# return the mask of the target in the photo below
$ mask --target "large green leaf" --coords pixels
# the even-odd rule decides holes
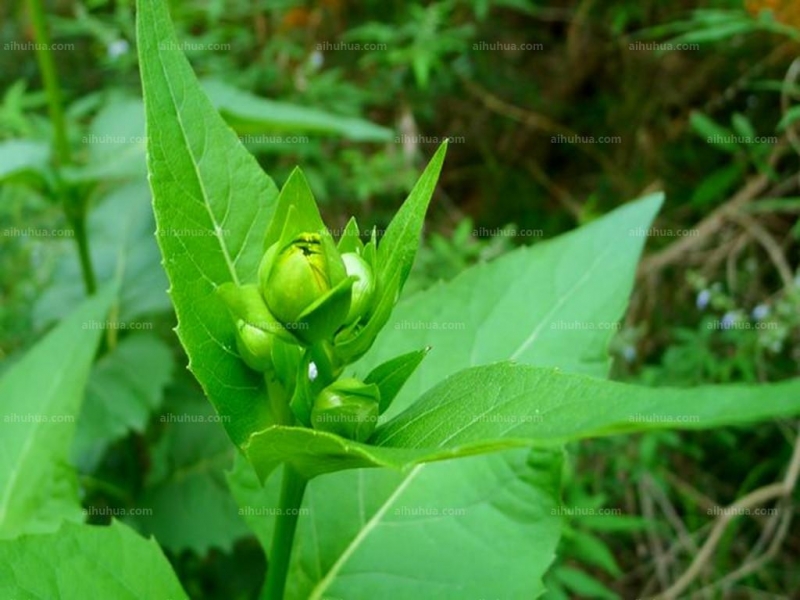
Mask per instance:
[[[245,134],[266,133],[309,133],[337,135],[357,141],[390,141],[393,136],[392,131],[361,119],[330,114],[320,110],[262,98],[238,89],[217,80],[204,80],[201,85],[213,103],[231,125],[238,131]]]
[[[409,409],[377,430],[370,444],[355,443],[332,434],[296,427],[275,426],[254,435],[244,449],[263,479],[283,462],[288,462],[302,473],[312,476],[348,468],[387,467],[406,469],[418,463],[454,458],[522,446],[556,446],[576,439],[656,429],[699,429],[744,423],[800,413],[800,379],[770,385],[748,386],[730,385],[675,389],[628,385],[551,369],[504,363],[467,369],[450,377],[427,393]]]
[[[313,481],[312,485],[325,482],[325,496],[310,493],[301,508],[294,550],[295,559],[286,599],[331,598],[465,598],[479,593],[486,597],[533,597],[543,590],[539,573],[552,561],[560,530],[560,520],[552,516],[559,497],[561,464],[560,453],[543,451],[535,453],[513,452],[417,467],[405,475],[386,470],[358,471],[356,480],[336,476]],[[269,548],[276,512],[280,471],[276,471],[266,486],[262,488],[250,464],[241,458],[228,478],[244,516],[264,547]]]
[[[113,599],[118,600],[166,599],[175,600],[188,599],[169,563],[154,540],[146,540],[121,523],[115,521],[111,526],[103,527],[64,523],[57,533],[25,536],[12,541],[0,541],[0,597],[18,600],[56,599],[61,600]]]
[[[189,357],[189,366],[220,415],[226,416],[225,426],[233,441],[240,444],[250,433],[271,423],[262,377],[245,366],[234,350],[234,332],[223,304],[213,291],[224,282],[255,283],[264,235],[274,207],[277,189],[204,95],[177,41],[163,0],[138,0],[137,5],[137,37],[146,114],[148,162],[157,226],[156,234],[171,287],[170,293],[178,318],[177,333]]]
[[[163,399],[164,389],[173,374],[173,359],[171,349],[154,334],[139,332],[124,338],[113,351],[101,358],[94,366],[87,387],[86,399],[82,407],[73,446],[73,453],[80,468],[90,472],[98,463],[109,444],[132,431],[143,433],[152,412],[158,409]]]
[[[467,367],[516,356],[519,362],[549,365],[571,372],[605,376],[609,363],[606,350],[613,328],[598,326],[620,319],[627,303],[644,237],[630,235],[631,229],[649,227],[662,199],[652,196],[621,209],[570,234],[507,255],[491,263],[469,269],[454,280],[402,301],[370,354],[356,366],[355,373],[365,376],[372,368],[398,355],[429,345],[433,348],[406,384],[387,414],[396,414],[445,377]],[[444,514],[450,505],[440,497],[452,486],[460,485],[490,497],[494,490],[535,476],[533,469],[510,470],[508,464],[524,465],[528,450],[514,450],[461,460],[420,465],[401,475],[378,469],[342,471],[310,481],[305,507],[334,505],[336,519],[315,511],[300,518],[292,575],[296,580],[316,580],[317,591],[347,585],[346,598],[359,599],[376,597],[365,588],[383,574],[359,549],[369,547],[372,554],[390,554],[405,540],[415,539],[413,523],[387,525],[389,515],[379,508],[409,494]],[[444,565],[433,581],[419,580],[418,594],[392,595],[399,577],[385,580],[384,595],[401,598],[430,597],[441,590],[437,583],[454,581],[477,585],[492,574],[483,569],[483,554],[459,550],[460,539],[453,531],[452,519],[443,517],[426,521],[428,538],[438,540],[438,547],[414,547],[417,562]],[[518,521],[513,510],[504,505],[491,520],[507,548],[523,556],[541,540],[550,552],[538,552],[535,560],[520,561],[530,573],[527,597],[535,597],[541,586],[537,583],[549,565],[559,536],[550,529],[560,521],[557,516],[545,515],[531,524]],[[463,530],[482,529],[485,516],[469,513],[458,520]],[[251,474],[248,485],[233,485],[237,498],[256,505]],[[510,597],[516,583],[504,579],[489,597]],[[271,505],[278,476],[268,480],[260,505]],[[558,329],[559,322],[580,320],[585,326],[568,330]],[[416,576],[414,566],[409,564],[399,573],[410,580]],[[263,537],[268,535],[269,522],[262,520]],[[325,578],[335,564],[338,569],[332,578]],[[465,595],[453,593],[442,598],[461,598]],[[314,571],[303,566],[318,563]],[[534,485],[529,494],[540,493]],[[323,540],[338,539],[335,545]]]
[[[0,538],[12,538],[24,533],[53,532],[64,519],[80,520],[81,514],[74,473],[68,464],[70,446],[91,365],[102,330],[91,325],[104,321],[114,290],[109,288],[89,300],[38,343],[0,378],[0,393],[3,431],[0,437]]]

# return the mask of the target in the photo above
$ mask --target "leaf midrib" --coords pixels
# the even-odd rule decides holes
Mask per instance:
[[[170,79],[167,75],[161,49],[158,52],[159,63],[166,86],[169,91],[173,112],[179,125],[185,148],[191,159],[193,170],[202,194],[203,201],[203,205],[210,219],[213,226],[213,235],[218,239],[221,250],[233,282],[238,286],[240,283],[233,263],[225,241],[221,235],[222,229],[215,216],[211,208],[210,201],[205,185],[198,168],[198,163],[189,143],[186,129],[180,112],[178,109],[176,98]]]
[[[323,594],[328,588],[353,554],[375,528],[394,503],[422,470],[425,466],[421,464],[414,467],[370,519],[347,546],[325,576],[316,585],[309,596],[309,600],[321,600]]]

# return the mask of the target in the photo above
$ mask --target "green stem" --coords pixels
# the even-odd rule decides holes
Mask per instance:
[[[84,282],[84,286],[88,295],[93,295],[96,290],[96,281],[88,245],[88,238],[85,225],[85,210],[81,210],[81,214],[74,216],[72,225],[75,235]]]
[[[36,43],[36,55],[47,99],[49,115],[53,128],[55,156],[58,186],[57,195],[62,195],[64,211],[74,231],[86,292],[90,295],[94,294],[96,287],[96,281],[89,250],[89,243],[86,231],[86,212],[85,203],[74,197],[70,190],[64,188],[57,168],[71,165],[72,159],[63,107],[62,93],[51,49],[52,45],[47,25],[45,12],[42,0],[27,0]]]
[[[269,553],[266,583],[262,597],[268,600],[283,600],[297,522],[306,486],[307,480],[290,465],[286,463],[284,467],[279,507]]]
[[[45,12],[41,0],[28,0],[27,4],[29,9],[36,42],[36,49],[37,59],[46,93],[50,117],[54,130],[54,138],[57,160],[60,165],[68,165],[71,161],[71,153],[66,131],[66,127],[62,105],[62,95],[51,50],[51,42],[46,22]]]

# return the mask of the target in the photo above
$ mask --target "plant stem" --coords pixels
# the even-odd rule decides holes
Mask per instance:
[[[85,209],[83,209],[79,215],[75,215],[72,224],[75,235],[84,282],[84,286],[88,295],[93,295],[96,290],[96,282],[88,244],[88,238],[85,225]]]
[[[279,507],[269,553],[266,583],[262,597],[268,600],[283,600],[291,554],[299,513],[305,491],[307,480],[286,462],[284,469],[280,496]]]
[[[54,142],[58,164],[62,166],[71,163],[71,155],[62,105],[61,91],[51,50],[51,45],[42,0],[28,0],[27,4],[29,9],[36,42],[36,49],[37,59],[46,93],[50,118],[54,129]]]
[[[62,93],[51,49],[52,47],[42,0],[27,0],[36,43],[36,55],[48,103],[48,110],[53,129],[56,171],[56,178],[58,182],[56,195],[61,195],[65,214],[74,232],[86,291],[88,295],[94,294],[96,287],[95,273],[92,266],[86,227],[86,212],[85,203],[74,197],[70,190],[65,190],[57,169],[72,164],[72,159],[62,101]]]

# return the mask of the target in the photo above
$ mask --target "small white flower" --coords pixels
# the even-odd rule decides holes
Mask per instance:
[[[734,311],[729,311],[724,314],[721,321],[721,327],[724,329],[728,329],[732,328],[739,319],[738,314]]]
[[[707,289],[703,289],[698,295],[696,299],[696,305],[699,310],[705,309],[709,302],[711,298],[711,292]]]
[[[117,39],[110,43],[107,48],[107,54],[110,59],[116,59],[121,56],[125,54],[129,51],[130,47],[128,42],[124,39]]]
[[[309,57],[309,62],[312,67],[316,70],[322,67],[324,63],[324,58],[323,54],[319,50],[315,50]]]
[[[316,365],[314,362],[310,362],[308,366],[308,376],[310,381],[315,381],[318,375],[318,370]]]
[[[751,314],[753,319],[760,321],[766,318],[770,314],[770,310],[768,305],[764,304],[758,304],[753,310]]]

